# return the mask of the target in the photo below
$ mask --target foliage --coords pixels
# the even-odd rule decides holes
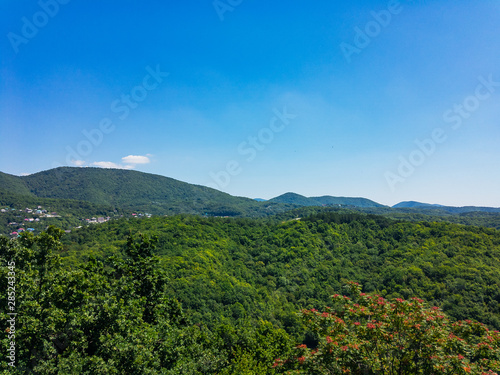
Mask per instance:
[[[500,329],[500,232],[492,229],[441,223],[425,223],[399,222],[382,217],[343,212],[323,214],[284,222],[265,220],[202,218],[193,216],[181,216],[162,218],[119,220],[75,231],[61,239],[65,245],[61,254],[65,264],[76,265],[92,255],[105,262],[108,256],[119,255],[125,244],[123,239],[130,231],[158,235],[157,253],[169,278],[168,295],[178,299],[196,322],[212,325],[220,323],[227,319],[234,321],[251,318],[268,320],[296,336],[300,335],[300,326],[293,313],[303,308],[322,308],[330,303],[330,295],[339,293],[345,280],[354,280],[364,284],[367,292],[377,291],[383,297],[407,298],[416,295],[441,308],[455,320],[476,319],[496,329]]]
[[[16,366],[11,373],[48,374],[95,374],[100,373],[115,374],[178,374],[219,373],[237,368],[252,374],[253,368],[269,368],[275,354],[285,353],[289,342],[286,333],[263,321],[254,327],[237,332],[233,329],[211,331],[204,325],[192,325],[176,299],[167,297],[165,291],[168,279],[163,269],[158,266],[158,258],[154,255],[156,238],[142,235],[128,237],[123,257],[112,257],[106,265],[92,257],[88,263],[69,271],[60,267],[60,257],[56,254],[63,248],[59,240],[64,232],[51,226],[47,231],[37,236],[25,234],[18,240],[10,240],[0,236],[1,289],[6,291],[6,262],[15,262],[16,318]],[[6,334],[1,341],[0,366],[8,374],[6,356],[9,340]],[[3,294],[0,300],[1,319],[6,321],[7,299]]]
[[[19,194],[28,196],[32,194],[29,189],[25,184],[20,177],[0,172],[0,189],[6,191]]]
[[[364,292],[378,295],[389,301],[417,296],[442,309],[429,312],[447,316],[446,327],[458,337],[467,338],[452,327],[455,322],[470,319],[484,322],[486,327],[467,322],[464,326],[477,331],[500,328],[500,232],[493,229],[444,223],[397,221],[381,216],[338,210],[317,212],[297,220],[212,218],[186,215],[140,219],[125,218],[79,229],[67,235],[52,227],[37,237],[26,233],[14,241],[0,236],[1,289],[6,290],[6,262],[16,262],[16,302],[18,306],[18,369],[41,374],[65,373],[272,374],[278,370],[272,367],[275,358],[291,358],[292,342],[304,343],[314,350],[320,338],[295,312],[305,309],[334,313],[343,307],[331,304],[331,295],[340,294],[347,279],[364,284]],[[4,314],[7,294],[1,294],[0,307]],[[0,360],[4,364],[5,350],[1,349]],[[2,337],[3,348],[7,345],[6,337]]]
[[[500,369],[500,332],[490,330],[482,324],[468,320],[452,323],[438,307],[428,308],[420,298],[413,298],[409,301],[398,298],[389,301],[377,295],[362,293],[360,285],[356,283],[348,283],[350,297],[337,295],[333,295],[333,307],[327,307],[323,313],[314,309],[302,311],[302,317],[306,325],[318,338],[318,344],[312,349],[303,344],[297,346],[294,357],[284,360],[278,358],[273,366],[285,369],[291,374],[385,374],[389,375],[416,374],[448,374],[452,375],[465,374],[496,374]]]

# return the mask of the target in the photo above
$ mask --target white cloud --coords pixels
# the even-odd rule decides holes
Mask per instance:
[[[145,155],[147,156],[130,155],[122,158],[123,163],[119,164],[109,161],[104,161],[94,162],[89,165],[103,168],[124,169],[134,169],[137,164],[147,164],[151,162],[148,156],[153,156],[150,154]],[[82,163],[85,164],[85,162]]]
[[[115,163],[107,161],[102,161],[98,162],[95,162],[90,165],[95,166],[103,168],[111,168],[120,169],[124,169],[124,167]]]
[[[135,165],[136,164],[147,164],[151,162],[148,156],[130,155],[129,156],[123,157],[122,160],[124,163],[129,164]]]
[[[72,162],[75,166],[80,167],[85,165],[86,163],[85,161],[81,160],[73,160]]]

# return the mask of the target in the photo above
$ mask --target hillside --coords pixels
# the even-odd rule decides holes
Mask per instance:
[[[16,361],[27,370],[19,373],[70,373],[93,374],[106,373],[219,374],[283,374],[275,365],[277,359],[295,357],[298,349],[318,350],[330,343],[337,323],[350,321],[348,332],[341,327],[339,340],[352,341],[361,333],[374,332],[374,340],[384,334],[382,343],[401,350],[402,337],[420,337],[428,331],[437,345],[447,338],[451,346],[443,353],[440,346],[434,351],[448,364],[450,348],[459,362],[448,374],[485,374],[488,369],[499,371],[500,335],[487,330],[500,328],[500,232],[493,229],[438,223],[401,222],[374,215],[325,212],[295,220],[282,222],[265,219],[229,219],[182,215],[138,220],[125,218],[79,229],[67,234],[53,227],[36,237],[27,236],[15,241],[0,236],[0,259],[4,264],[15,259],[15,266],[1,268],[1,288],[7,291],[9,270],[16,270],[16,342],[28,342],[30,347],[20,347]],[[346,302],[349,312],[360,306],[346,287],[350,280],[358,282],[369,309],[378,315],[363,318],[344,316],[332,296]],[[403,350],[414,358],[416,345],[434,348],[427,339],[415,344],[412,340]],[[473,361],[482,364],[478,371],[458,372]],[[321,318],[320,332],[310,325],[312,315]],[[0,353],[0,370],[7,370],[5,349]],[[375,351],[351,352],[357,360]],[[432,311],[435,318],[448,316],[442,323],[426,319]],[[7,292],[0,300],[2,311],[7,311]],[[429,302],[422,316],[414,307]],[[491,346],[491,354],[478,345],[485,342]],[[481,330],[473,339],[468,327]],[[304,374],[332,374],[331,370],[317,373],[305,370]],[[418,315],[418,324],[405,324]],[[343,341],[338,348],[343,354],[347,347]],[[448,320],[466,320],[457,324],[447,324]],[[454,336],[448,327],[458,327]],[[476,319],[485,324],[476,324],[468,319]],[[394,338],[386,335],[388,329],[394,333]],[[2,342],[5,348],[9,344],[6,338]]]
[[[0,212],[0,234],[9,234],[19,228],[34,228],[36,234],[42,231],[49,225],[55,225],[66,230],[82,225],[85,219],[95,217],[107,217],[116,218],[122,215],[130,215],[132,212],[116,207],[69,199],[41,198],[31,195],[24,195],[14,193],[0,189],[0,207],[7,210]],[[55,214],[50,216],[28,213],[24,211],[27,207],[35,210],[39,208]],[[39,220],[26,222],[24,218],[36,218]],[[18,223],[15,225],[9,225],[9,223]]]
[[[274,198],[270,199],[269,202],[283,203],[296,205],[297,206],[322,206],[319,202],[312,200],[311,199],[295,193],[293,193],[289,192]]]
[[[456,207],[452,206],[447,206],[436,204],[430,204],[413,201],[408,201],[404,202],[401,202],[391,207],[393,208],[404,209],[431,210],[438,214],[442,213],[455,214],[463,214],[475,212],[494,213],[500,213],[500,208],[491,207],[471,206]]]
[[[392,207],[385,206],[365,198],[335,197],[331,196],[307,197],[291,192],[279,196],[267,201],[233,196],[207,187],[186,183],[167,177],[130,170],[91,168],[79,168],[63,167],[21,177],[0,173],[0,205],[21,209],[30,206],[42,205],[64,213],[70,216],[96,216],[109,211],[131,212],[135,211],[159,215],[171,215],[183,213],[211,216],[246,217],[267,217],[300,208],[308,209],[309,213],[332,209],[349,209],[406,220],[446,221],[464,224],[480,225],[500,228],[500,208],[480,207],[452,207],[437,205],[431,205],[414,201],[402,202]]]
[[[344,197],[320,196],[322,197],[315,197],[309,198],[319,202],[324,205],[332,205],[351,206],[363,208],[374,207],[386,207],[383,205],[368,199],[356,197],[357,198]]]
[[[33,195],[22,178],[20,177],[0,172],[0,190],[17,194],[33,196]]]
[[[307,197],[294,193],[289,192],[269,200],[269,202],[292,204],[299,206],[341,206],[364,207],[385,207],[385,206],[365,198],[336,197],[331,196],[311,197]]]
[[[437,204],[433,204],[423,203],[415,201],[403,201],[391,207],[396,208],[416,208],[414,207],[423,208],[435,208],[444,207],[441,205]]]
[[[226,219],[183,216],[137,220],[117,220],[75,231],[64,238],[66,261],[73,264],[79,263],[92,253],[104,262],[108,256],[118,255],[124,244],[124,236],[130,229],[134,233],[156,234],[159,238],[158,255],[164,259],[164,266],[171,278],[170,296],[178,299],[186,309],[196,316],[196,321],[212,324],[223,316],[230,320],[241,305],[244,309],[244,316],[272,320],[292,333],[299,328],[290,326],[288,313],[301,308],[323,308],[329,304],[331,294],[341,293],[342,280],[352,280],[362,283],[366,292],[375,291],[383,296],[408,298],[417,295],[441,307],[451,316],[457,319],[474,318],[500,329],[500,232],[492,229],[444,223],[402,222],[375,215],[325,212],[297,220],[278,222],[260,219]]]
[[[215,216],[263,216],[282,211],[288,207],[271,203],[263,203],[247,198],[236,197],[207,187],[186,183],[167,177],[130,170],[91,168],[80,168],[62,167],[21,177],[2,174],[2,189],[14,193],[20,193],[41,198],[66,199],[88,202],[95,204],[117,207],[127,210],[137,210],[154,214],[167,214],[188,213]]]

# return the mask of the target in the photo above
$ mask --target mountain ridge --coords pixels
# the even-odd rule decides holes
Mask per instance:
[[[180,181],[169,177],[132,170],[97,168],[60,167],[24,176],[17,176],[0,172],[0,191],[7,192],[28,198],[61,199],[88,202],[95,205],[147,212],[154,214],[177,214],[182,213],[215,216],[239,216],[249,217],[270,215],[301,207],[341,207],[367,209],[393,209],[409,211],[419,210],[435,213],[460,214],[474,212],[500,213],[500,208],[467,206],[461,207],[448,206],[411,201],[404,201],[390,207],[362,197],[336,197],[328,195],[313,197],[306,197],[297,193],[289,192],[268,200],[234,196],[212,188]]]
[[[285,203],[298,205],[299,206],[340,206],[369,207],[387,207],[383,205],[366,198],[354,197],[336,197],[327,195],[318,197],[306,197],[296,193],[288,192],[277,197],[270,199],[269,202]]]
[[[414,201],[402,201],[392,206],[392,208],[407,208],[420,207],[418,208],[425,207],[444,207],[443,205],[437,204],[433,204],[425,203]]]
[[[445,212],[458,214],[472,212],[481,212],[500,213],[500,208],[495,207],[475,206],[449,206],[437,204],[431,204],[414,201],[404,201],[392,206],[392,208],[399,209],[425,209],[439,211],[445,211]]]
[[[118,207],[129,210],[138,210],[155,214],[177,214],[181,213],[196,214],[204,214],[212,216],[264,216],[282,211],[289,207],[270,202],[258,202],[250,198],[238,197],[204,186],[191,184],[163,176],[131,170],[95,168],[60,167],[25,176],[15,176],[0,172],[0,190],[15,193],[19,192],[26,196],[44,198],[67,199],[90,202],[95,204]]]

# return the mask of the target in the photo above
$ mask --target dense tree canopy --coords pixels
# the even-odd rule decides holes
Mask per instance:
[[[416,295],[440,307],[454,319],[475,319],[500,329],[500,231],[488,228],[439,223],[394,221],[380,216],[340,213],[327,213],[296,220],[281,222],[265,220],[204,218],[192,216],[181,216],[140,220],[118,220],[96,227],[83,228],[62,238],[65,250],[61,253],[67,264],[77,264],[92,254],[105,263],[108,256],[120,254],[125,245],[125,238],[129,231],[154,234],[158,236],[157,254],[163,267],[170,277],[169,295],[178,299],[186,309],[192,311],[200,322],[221,321],[221,317],[236,319],[241,304],[246,314],[259,318],[264,317],[288,329],[289,333],[298,328],[294,312],[302,308],[322,308],[330,303],[330,296],[339,292],[347,279],[362,283],[366,292],[377,292],[384,297],[408,298]]]
[[[348,365],[339,355],[344,352],[355,353],[352,345],[378,351],[392,358],[395,343],[383,340],[396,324],[406,329],[405,338],[411,338],[427,317],[435,317],[436,336],[425,336],[446,355],[449,340],[450,334],[467,341],[467,346],[453,352],[463,365],[479,372],[478,344],[497,339],[493,331],[500,329],[500,232],[494,229],[443,223],[395,221],[381,216],[329,212],[288,221],[210,218],[183,216],[115,220],[98,226],[85,227],[67,234],[51,226],[38,236],[27,233],[16,239],[0,238],[1,290],[7,290],[10,280],[8,264],[14,261],[16,317],[16,369],[17,373],[62,374],[128,373],[197,374],[271,374],[283,371],[323,371]],[[336,297],[333,304],[330,296],[347,294],[342,287],[350,280],[363,284],[363,295],[351,293],[356,302]],[[2,338],[1,367],[8,372],[9,331]],[[375,311],[368,296],[382,301],[388,313],[372,321]],[[336,317],[350,323],[346,331],[329,332]],[[0,295],[1,318],[7,322],[8,294]],[[482,369],[498,371],[492,358],[499,353],[492,344],[489,361]],[[368,348],[368,323],[377,328],[370,332],[381,346]],[[397,315],[396,309],[404,309],[410,318],[408,327]],[[374,374],[388,364],[381,354],[379,364],[371,369]],[[360,357],[353,362],[360,369],[365,369],[367,362]],[[418,344],[408,340],[408,354]],[[373,312],[371,317],[363,316],[363,307]],[[449,338],[445,342],[437,342],[439,334]],[[289,359],[282,367],[276,358]],[[331,348],[335,356],[326,355],[325,348]],[[408,366],[406,374],[420,373]],[[403,366],[407,361],[403,355],[399,361]],[[422,364],[419,369],[439,363]],[[308,367],[286,368],[300,364]]]

